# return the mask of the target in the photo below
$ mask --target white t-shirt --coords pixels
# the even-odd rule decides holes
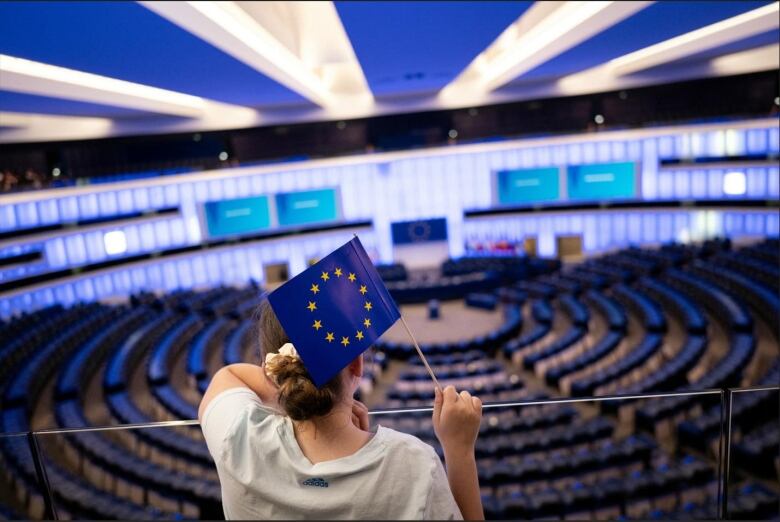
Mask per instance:
[[[367,444],[350,456],[313,464],[303,454],[295,438],[291,420],[264,406],[255,393],[246,388],[233,388],[216,395],[203,413],[202,428],[210,452],[215,461],[221,485],[224,514],[229,519],[463,519],[452,494],[441,462],[433,448],[414,437],[380,426]]]

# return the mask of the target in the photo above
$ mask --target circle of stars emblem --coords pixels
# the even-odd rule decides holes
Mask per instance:
[[[322,328],[324,335],[323,340],[330,344],[337,342],[346,348],[353,342],[360,342],[366,337],[365,332],[373,325],[369,316],[373,308],[373,303],[365,297],[368,292],[367,285],[358,283],[356,274],[351,272],[347,272],[346,279],[351,284],[348,286],[354,286],[364,302],[362,307],[365,311],[365,316],[362,321],[363,329],[355,331],[352,335],[341,335],[341,331],[337,337],[335,331],[329,330],[322,320],[316,317],[317,307],[317,294],[322,291],[321,287],[334,278],[337,280],[341,278],[345,275],[343,269],[339,267],[335,267],[332,271],[323,271],[319,277],[317,282],[312,283],[310,289],[311,297],[306,308],[311,314],[315,314],[313,319],[312,328],[319,333]]]

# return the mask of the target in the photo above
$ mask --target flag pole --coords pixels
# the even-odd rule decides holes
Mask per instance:
[[[434,383],[436,388],[442,390],[440,385],[425,357],[417,342],[407,324],[403,316],[401,314],[400,319],[408,334],[412,340],[415,348],[423,363]]]

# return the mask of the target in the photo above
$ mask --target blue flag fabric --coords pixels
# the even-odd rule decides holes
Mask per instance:
[[[298,352],[315,385],[319,387],[325,384],[366,349],[400,318],[400,312],[359,240],[356,236],[350,241],[281,286],[269,295],[269,302],[285,331]]]

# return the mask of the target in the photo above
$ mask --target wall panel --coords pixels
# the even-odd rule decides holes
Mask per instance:
[[[780,137],[775,119],[761,122],[735,122],[706,126],[622,131],[437,148],[265,166],[255,166],[129,182],[18,194],[6,204],[0,196],[0,231],[175,207],[180,213],[148,222],[100,225],[88,232],[69,231],[36,242],[45,257],[40,263],[0,273],[0,280],[107,259],[103,237],[108,230],[123,230],[129,255],[200,243],[202,235],[198,218],[198,205],[204,201],[339,186],[345,220],[372,219],[373,230],[360,233],[367,249],[381,262],[393,261],[390,226],[395,221],[445,216],[449,221],[450,255],[460,256],[469,243],[497,240],[521,241],[528,236],[536,236],[540,255],[555,255],[555,235],[583,233],[583,245],[588,254],[633,244],[697,238],[717,232],[730,235],[777,235],[777,213],[738,212],[698,213],[677,210],[647,213],[617,212],[531,215],[522,214],[480,219],[463,218],[463,211],[492,207],[491,173],[499,169],[558,166],[617,161],[638,162],[642,200],[724,199],[723,175],[735,169],[746,173],[746,194],[735,198],[776,199],[780,197],[780,173],[777,167],[736,164],[730,168],[693,166],[662,167],[660,160],[729,155],[778,153]],[[46,298],[62,302],[141,290],[184,288],[195,285],[262,280],[263,263],[288,261],[292,276],[305,268],[307,260],[325,254],[351,237],[343,233],[323,233],[249,245],[236,245],[227,253],[202,252],[183,264],[160,260],[143,269],[131,268],[103,279],[83,278],[83,283],[53,284]],[[12,299],[0,295],[0,314],[5,315],[35,305],[32,298],[17,295]]]

